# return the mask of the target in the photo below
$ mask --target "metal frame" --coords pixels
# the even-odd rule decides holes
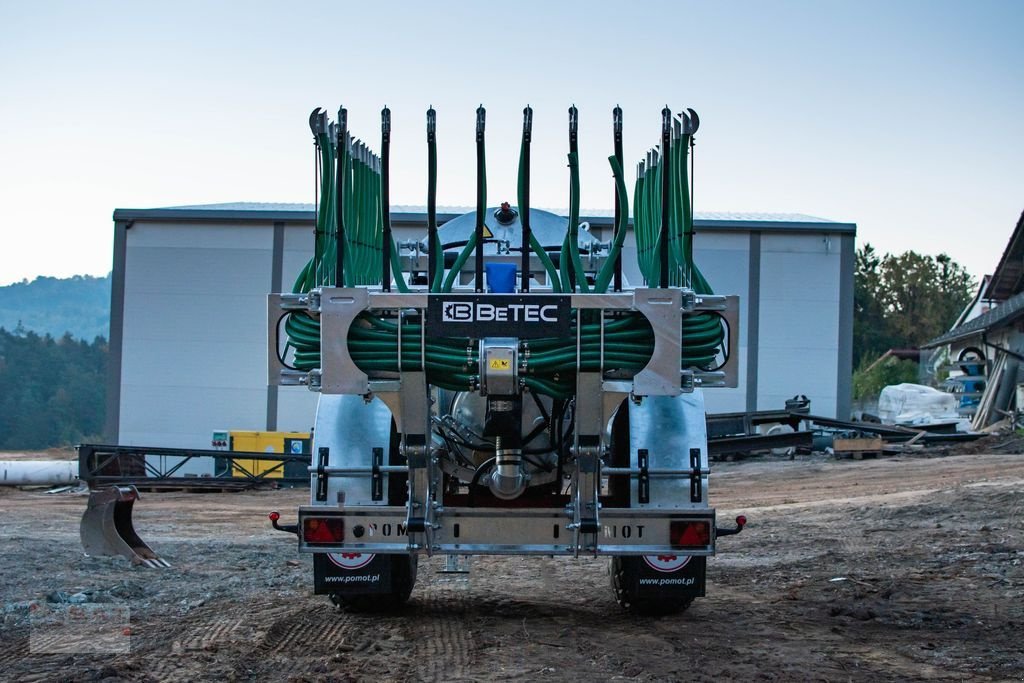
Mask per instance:
[[[425,318],[430,299],[447,294],[394,293],[363,287],[347,288],[323,287],[304,294],[271,294],[268,298],[268,380],[272,384],[303,384],[322,394],[317,419],[317,449],[322,455],[310,470],[315,482],[312,504],[300,509],[300,549],[307,552],[350,552],[482,554],[637,555],[682,552],[668,541],[669,525],[673,519],[705,519],[712,530],[707,547],[685,549],[690,555],[714,554],[714,511],[707,502],[708,454],[703,398],[697,389],[710,386],[737,386],[740,328],[738,296],[700,295],[687,288],[638,288],[614,293],[565,295],[533,291],[528,296],[539,304],[568,296],[572,308],[597,312],[602,321],[610,311],[636,311],[648,320],[655,335],[651,361],[630,380],[606,378],[602,372],[578,372],[575,399],[575,428],[566,469],[570,501],[563,507],[503,508],[446,508],[440,490],[442,471],[430,424],[432,405],[424,372],[401,371],[397,377],[372,378],[355,366],[345,341],[356,317],[365,310],[389,311],[401,316],[412,310]],[[683,317],[700,312],[715,312],[726,321],[729,333],[725,367],[712,372],[681,368]],[[287,368],[278,357],[278,321],[290,311],[304,311],[321,319],[321,367],[305,373]],[[402,539],[369,542],[351,537],[333,547],[306,543],[302,537],[303,519],[324,515],[343,518],[350,529],[403,529]],[[622,405],[638,425],[631,433],[629,466],[612,467],[607,459],[609,424]],[[600,490],[609,477],[628,477],[631,508],[602,508]],[[407,474],[408,503],[403,507],[387,506],[379,481],[395,473]],[[388,465],[380,455],[390,450],[391,431],[383,426],[393,417],[406,465]],[[615,531],[625,526],[647,526],[647,538],[626,540]],[[577,326],[577,354],[581,347],[581,326]],[[481,341],[483,357],[492,341]],[[519,342],[511,338],[499,340],[506,346]]]
[[[267,484],[309,485],[309,475],[298,477],[270,477],[272,473],[283,472],[286,464],[295,463],[307,468],[310,463],[310,455],[172,448],[91,444],[77,445],[79,464],[79,478],[93,488],[110,485],[133,485],[151,487],[174,487],[249,488]],[[188,462],[198,458],[216,458],[227,461],[230,473],[238,472],[243,476],[215,476],[211,477],[181,476],[177,474]],[[243,460],[278,463],[264,472],[252,472],[238,462]],[[154,464],[145,456],[168,456],[182,459],[171,467],[161,467]],[[115,467],[123,473],[116,474],[104,473]]]
[[[605,391],[615,391],[636,396],[675,395],[701,387],[737,387],[738,383],[740,323],[739,298],[735,296],[699,295],[688,289],[639,288],[616,293],[570,295],[571,306],[579,310],[614,311],[636,311],[647,317],[654,331],[655,347],[648,365],[635,375],[632,381],[603,381],[600,387]],[[268,382],[272,385],[304,385],[321,393],[362,395],[400,389],[397,380],[373,380],[358,368],[349,355],[346,339],[352,322],[364,310],[416,310],[424,314],[430,297],[443,297],[447,295],[422,292],[394,293],[361,287],[345,288],[322,287],[305,294],[270,294],[267,301],[268,327]],[[721,370],[709,372],[683,370],[678,361],[682,347],[678,332],[684,315],[707,311],[722,315],[729,328],[727,362]],[[278,321],[290,311],[303,311],[319,316],[321,323],[321,368],[306,372],[290,369],[278,357],[279,338]],[[529,294],[539,302],[564,295],[537,292]]]
[[[601,511],[602,521],[597,531],[584,542],[578,544],[578,535],[565,532],[570,519],[564,511],[548,508],[448,508],[438,517],[428,547],[415,542],[407,524],[405,506],[377,506],[334,508],[312,505],[299,507],[299,551],[304,552],[350,552],[400,554],[412,552],[463,555],[481,554],[496,555],[577,555],[581,552],[596,555],[642,555],[683,553],[696,556],[714,555],[715,510],[709,508],[697,510],[666,510],[627,508],[609,508]],[[307,542],[303,535],[304,523],[307,518],[340,518],[345,520],[345,542],[334,545]],[[681,548],[670,544],[669,524],[676,520],[703,521],[709,525],[710,541],[705,546]]]

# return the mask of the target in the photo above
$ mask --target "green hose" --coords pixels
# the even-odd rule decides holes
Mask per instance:
[[[552,291],[561,294],[562,290],[558,272],[546,251],[537,238],[531,232],[530,239],[530,248],[538,257],[547,274],[547,278],[552,287]],[[523,140],[521,147],[518,176],[517,197],[519,207],[524,207],[524,194],[525,176],[524,167],[527,141]]]
[[[580,189],[578,158],[578,153],[574,151],[569,153],[568,160],[570,171],[570,199],[568,233],[567,237],[569,252],[577,284],[581,292],[589,294],[590,290],[580,256],[578,240]]]
[[[475,230],[471,235],[468,242],[458,256],[444,281],[441,292],[451,292],[456,279],[465,263],[473,252],[477,243],[477,238]]]
[[[614,273],[615,263],[624,242],[628,223],[628,197],[621,167],[615,155],[608,157],[613,173],[616,185],[617,196],[620,204],[620,210],[619,221],[616,227],[615,238],[604,265],[595,280],[594,292],[605,293]]]
[[[297,275],[293,291],[302,292],[333,283],[339,237],[344,239],[344,285],[353,286],[381,284],[381,251],[387,248],[398,291],[409,292],[395,242],[383,245],[380,175],[376,157],[357,141],[332,142],[327,135],[317,135],[321,179],[314,254]],[[647,366],[654,348],[654,333],[647,319],[635,312],[615,312],[601,321],[577,311],[569,337],[521,340],[521,377],[531,391],[560,398],[573,398],[577,372],[611,371],[628,378]],[[424,371],[430,384],[455,391],[473,391],[478,381],[478,342],[464,338],[424,338],[420,320],[399,323],[366,311],[351,325],[346,342],[355,365],[372,376],[403,371]],[[645,165],[635,181],[633,203],[638,264],[646,282],[658,282],[658,236],[660,229],[662,174],[670,174],[670,281],[673,286],[689,286],[699,293],[710,294],[712,289],[692,259],[692,205],[688,190],[686,167],[689,138],[684,135],[654,162]],[[530,246],[544,267],[553,292],[606,292],[625,239],[629,213],[623,171],[614,156],[609,158],[622,211],[614,241],[592,289],[586,279],[578,243],[580,189],[578,155],[573,136],[569,139],[570,194],[568,228],[562,245],[561,268],[556,268],[538,239],[531,237]],[[724,335],[720,318],[712,313],[701,313],[683,318],[681,367],[709,368],[719,353]],[[303,371],[321,367],[321,330],[319,318],[303,311],[287,315],[284,325],[293,366]],[[439,238],[431,247],[437,255],[432,291],[451,292],[467,260],[481,247],[474,232],[446,274]],[[478,223],[486,197],[486,178],[481,176],[478,195]],[[436,182],[436,158],[432,153],[428,162],[431,190]],[[522,205],[523,174],[521,154],[519,200]],[[341,193],[342,216],[337,214],[337,193]],[[570,264],[575,276],[569,279]]]

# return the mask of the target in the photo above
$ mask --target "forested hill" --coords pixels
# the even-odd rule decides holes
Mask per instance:
[[[97,336],[108,337],[111,278],[107,277],[79,276],[64,279],[44,277],[0,287],[0,327],[8,331],[33,332],[59,339],[69,332],[74,338],[92,342]]]
[[[0,450],[35,449],[76,444],[86,440],[96,440],[102,432],[105,412],[106,370],[108,349],[105,339],[95,339],[91,342],[76,340],[69,335],[57,338],[29,332],[15,334],[0,329]]]

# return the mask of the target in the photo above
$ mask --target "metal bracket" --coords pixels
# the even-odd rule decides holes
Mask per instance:
[[[700,473],[701,457],[701,452],[700,448],[691,448],[689,452],[691,473],[690,476],[690,500],[694,503],[698,503],[702,502],[702,477]]]
[[[649,453],[647,448],[638,449],[638,466],[640,471],[638,477],[638,502],[642,504],[650,503],[649,499],[650,495]]]
[[[381,468],[383,461],[384,449],[380,447],[375,447],[372,449],[371,468],[371,500],[375,501],[379,501],[383,499],[383,478]]]
[[[320,447],[318,453],[318,460],[316,476],[315,500],[319,502],[325,502],[327,499],[328,477],[325,471],[329,458],[329,448],[325,447]]]
[[[347,341],[349,328],[357,316],[367,308],[370,299],[366,288],[323,288],[320,293],[319,303],[321,312],[321,369],[323,373],[320,389],[325,393],[356,394],[365,395],[369,390],[369,381],[367,375],[357,367],[350,355]]]
[[[633,394],[640,396],[649,395],[665,395],[672,396],[680,394],[680,373],[682,314],[682,289],[654,289],[646,288],[634,290],[634,309],[643,314],[651,324],[654,334],[654,348],[650,361],[633,379]]]

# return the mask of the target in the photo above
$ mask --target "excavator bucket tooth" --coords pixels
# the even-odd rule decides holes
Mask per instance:
[[[80,526],[80,534],[82,545],[87,555],[107,556],[120,555],[128,558],[135,564],[139,564],[149,567],[170,567],[169,563],[161,558],[138,536],[133,527],[132,514],[134,503],[140,496],[135,486],[114,486],[109,488],[91,492]]]

